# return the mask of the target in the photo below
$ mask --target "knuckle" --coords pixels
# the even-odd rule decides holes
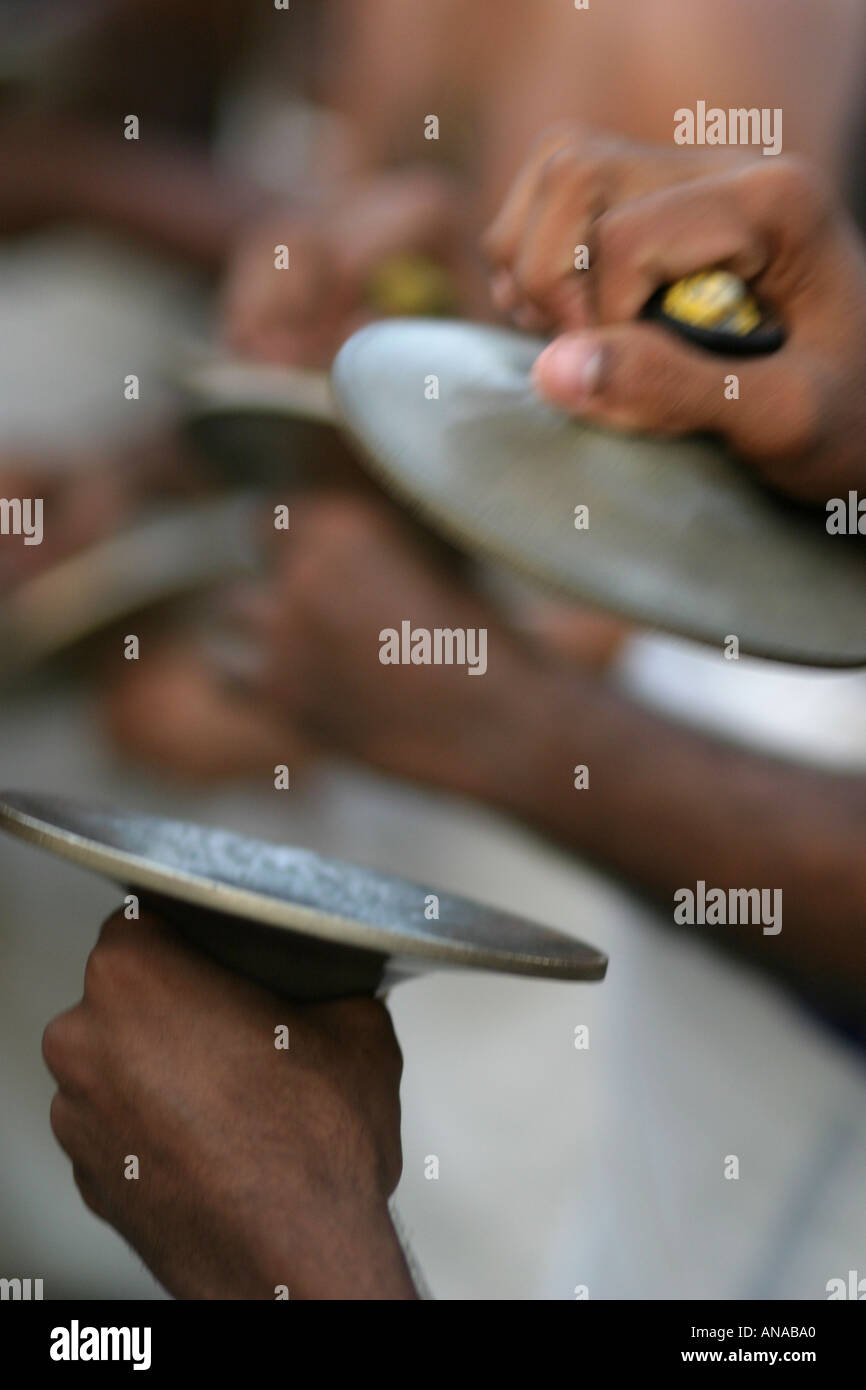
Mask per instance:
[[[101,938],[99,943],[90,951],[86,962],[84,976],[84,997],[89,999],[104,992],[116,977],[118,951]]]
[[[741,188],[745,191],[747,198],[756,200],[761,208],[783,209],[786,219],[793,218],[801,225],[808,226],[819,225],[829,215],[833,205],[831,189],[825,178],[810,161],[798,155],[776,157],[760,164],[752,163],[737,175]]]
[[[564,272],[570,264],[570,258],[564,250],[562,256],[555,257],[548,254],[523,255],[517,263],[514,270],[514,279],[524,298],[542,305],[551,291],[560,281]]]
[[[42,1056],[49,1070],[55,1075],[63,1069],[68,1059],[69,1049],[68,1014],[63,1014],[50,1021],[43,1032],[41,1044]]]
[[[824,204],[828,196],[828,189],[824,180],[815,166],[801,156],[794,155],[783,157],[770,167],[769,176],[773,185],[779,192],[788,196],[793,200],[820,206]]]
[[[44,1031],[42,1041],[42,1054],[47,1067],[62,1089],[76,1093],[88,1090],[93,1080],[91,1067],[88,1029],[80,1006],[73,1009],[51,1021]]]
[[[604,159],[571,147],[555,150],[545,161],[541,173],[542,193],[549,198],[557,195],[568,199],[569,209],[576,217],[584,210],[580,206],[604,180],[608,163]]]
[[[72,1108],[69,1099],[59,1091],[53,1095],[49,1111],[49,1121],[52,1133],[57,1141],[64,1150],[68,1152],[73,1129],[72,1122]]]
[[[601,272],[597,281],[598,309],[604,320],[613,321],[631,318],[650,292],[653,267],[653,252],[641,221],[636,214],[626,208],[602,215],[594,228],[594,259]]]
[[[641,242],[637,234],[638,226],[635,216],[626,207],[602,214],[595,224],[594,231],[597,258],[608,267],[618,270],[636,265],[639,261],[642,253]]]

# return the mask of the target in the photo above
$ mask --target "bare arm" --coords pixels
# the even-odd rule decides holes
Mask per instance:
[[[804,768],[738,748],[679,726],[643,709],[601,683],[564,668],[544,669],[525,669],[523,686],[502,689],[503,735],[494,764],[472,770],[467,789],[575,849],[655,901],[668,919],[673,920],[674,892],[703,880],[708,887],[782,889],[783,923],[780,934],[763,936],[760,926],[697,926],[686,929],[719,936],[771,969],[791,974],[817,993],[863,1013],[866,968],[866,779]],[[573,770],[579,763],[589,767],[589,789],[575,790]]]
[[[490,803],[588,858],[655,903],[673,924],[675,891],[704,881],[707,887],[782,890],[783,922],[780,934],[764,936],[760,926],[686,928],[746,950],[773,971],[796,976],[804,986],[862,1014],[866,976],[866,779],[811,770],[733,747],[674,724],[642,708],[574,665],[529,647],[503,626],[495,610],[425,558],[417,537],[369,506],[324,500],[303,510],[281,574],[275,603],[260,632],[270,665],[269,689],[277,707],[323,744],[391,772]],[[415,627],[486,628],[489,664],[479,680],[457,666],[381,665],[379,633],[409,615]],[[589,768],[589,789],[575,790],[574,767]]]
[[[508,51],[486,92],[483,116],[484,158],[484,211],[492,215],[534,139],[545,127],[563,119],[576,119],[640,140],[673,145],[674,111],[703,99],[709,106],[783,109],[784,152],[809,156],[843,184],[845,135],[859,100],[866,35],[866,12],[858,0],[768,0],[758,5],[749,0],[609,0],[593,2],[587,11],[577,11],[568,2],[559,6],[519,6]]]
[[[1,130],[5,154],[0,177],[0,212],[5,230],[17,231],[60,220],[75,221],[123,232],[156,249],[208,269],[218,269],[240,229],[263,202],[260,192],[215,172],[202,150],[150,137],[141,143],[124,138],[120,120],[115,131],[71,117],[12,118]]]

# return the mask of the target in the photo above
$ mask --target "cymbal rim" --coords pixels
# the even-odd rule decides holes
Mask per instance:
[[[561,946],[561,954],[508,950],[391,926],[387,928],[227,883],[206,875],[160,865],[158,861],[98,841],[87,835],[66,829],[26,806],[40,800],[32,794],[8,791],[0,794],[0,829],[114,881],[249,922],[335,945],[400,959],[420,968],[467,968],[547,978],[587,981],[604,978],[607,956],[588,944],[533,922],[445,892],[440,899],[480,913],[483,918],[522,925],[542,939]],[[103,815],[182,832],[199,832],[204,836],[227,836],[249,847],[285,854],[376,881],[384,888],[394,885],[412,891],[420,904],[430,890],[391,875],[291,847],[276,845],[204,826],[115,811],[108,807],[88,807],[64,798],[51,798],[55,805],[76,813]]]

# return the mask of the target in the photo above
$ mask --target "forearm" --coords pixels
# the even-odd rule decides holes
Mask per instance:
[[[697,926],[699,934],[716,934],[759,958],[769,967],[793,972],[821,992],[862,1002],[866,975],[866,781],[803,768],[735,748],[672,723],[637,706],[601,683],[559,668],[535,672],[519,692],[511,691],[496,764],[473,768],[464,787],[573,848],[656,901],[673,922],[674,892],[704,882],[707,888],[782,890],[782,932],[764,936],[760,925]],[[588,769],[588,789],[575,789],[575,767]]]
[[[847,176],[844,155],[846,128],[857,110],[861,51],[866,32],[862,7],[857,0],[825,0],[821,25],[815,26],[813,0],[772,0],[757,7],[751,0],[653,0],[653,4],[636,6],[633,0],[611,0],[595,9],[589,25],[581,26],[571,6],[551,7],[544,17],[533,12],[517,25],[504,78],[491,92],[481,119],[484,154],[483,206],[490,217],[501,204],[515,173],[515,160],[524,156],[541,131],[567,117],[633,138],[676,148],[673,143],[674,112],[703,98],[724,108],[781,108],[784,118],[784,152],[810,157],[834,178]],[[667,32],[677,38],[667,44],[659,37]]]
[[[260,192],[215,172],[203,154],[193,148],[177,149],[152,136],[140,142],[124,140],[121,128],[111,134],[96,126],[64,120],[63,130],[55,129],[49,119],[36,122],[13,122],[4,130],[4,142],[10,153],[13,175],[6,174],[8,186],[4,191],[0,175],[0,200],[11,206],[10,225],[26,224],[74,221],[124,233],[159,251],[208,270],[218,270],[243,226],[261,210],[264,200]]]

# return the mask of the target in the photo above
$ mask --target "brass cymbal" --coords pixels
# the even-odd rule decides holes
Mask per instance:
[[[390,320],[368,325],[347,341],[336,358],[332,375],[336,401],[347,427],[377,478],[452,541],[469,551],[495,557],[565,594],[634,620],[719,646],[734,634],[743,653],[814,665],[847,666],[866,663],[866,565],[845,538],[827,536],[823,516],[789,504],[762,488],[719,441],[703,437],[672,441],[602,430],[577,422],[542,401],[531,386],[530,369],[544,342],[496,327],[433,320]],[[731,365],[720,360],[720,385]]]
[[[140,894],[141,902],[167,917],[191,943],[230,968],[287,997],[304,1001],[380,991],[401,980],[437,969],[468,968],[564,980],[594,981],[604,977],[608,959],[594,947],[518,916],[371,869],[325,857],[305,849],[275,845],[222,830],[80,803],[46,794],[0,793],[0,828],[111,879]],[[432,893],[438,901],[438,918],[429,918]]]

